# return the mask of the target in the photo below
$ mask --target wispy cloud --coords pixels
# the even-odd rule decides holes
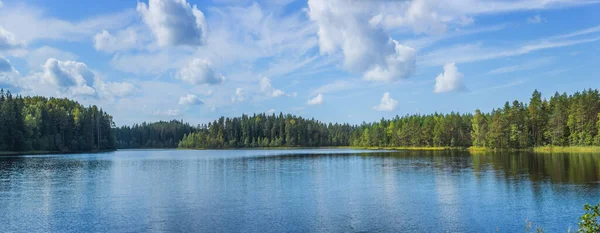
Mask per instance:
[[[494,69],[488,72],[487,74],[492,75],[503,74],[515,72],[535,69],[552,64],[556,61],[556,57],[543,57],[543,58],[527,61],[523,63],[515,65],[502,67]]]
[[[508,48],[490,47],[485,47],[482,42],[467,44],[461,44],[446,48],[442,48],[431,52],[420,57],[419,64],[427,66],[440,66],[450,61],[454,61],[458,63],[467,63],[522,55],[537,51],[548,49],[571,46],[579,44],[595,42],[600,40],[600,35],[594,35],[593,37],[581,38],[575,38],[595,32],[600,29],[592,28],[586,29],[567,34],[538,39],[538,40],[523,44],[517,47]]]

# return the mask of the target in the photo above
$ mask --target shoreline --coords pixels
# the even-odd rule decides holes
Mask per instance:
[[[19,156],[38,155],[42,155],[67,154],[84,154],[88,153],[93,154],[100,153],[104,153],[117,151],[117,149],[112,149],[108,150],[103,150],[83,151],[66,152],[58,151],[25,151],[21,152],[5,151],[0,151],[0,157],[7,156],[5,157],[12,156]]]
[[[502,149],[498,149],[482,147],[403,147],[355,146],[327,146],[325,147],[261,147],[239,148],[137,148],[117,149],[105,150],[83,151],[66,152],[56,151],[26,151],[22,152],[0,151],[0,157],[9,156],[47,155],[68,154],[84,154],[88,153],[92,154],[101,153],[113,152],[121,150],[293,150],[316,149],[349,149],[372,150],[385,150],[408,151],[467,151],[471,153],[498,152],[523,152],[546,153],[600,153],[600,146],[575,146],[571,147],[555,146],[547,146],[518,149],[512,149],[508,148]]]

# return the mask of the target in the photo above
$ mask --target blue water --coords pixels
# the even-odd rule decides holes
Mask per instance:
[[[600,202],[600,154],[544,155],[525,153],[483,154],[473,155],[466,152],[403,152],[343,150],[227,150],[211,151],[175,150],[125,150],[110,153],[92,154],[0,157],[0,232],[446,232],[524,232],[526,219],[550,232],[565,232],[568,228],[577,229],[578,218],[583,212],[583,204]]]

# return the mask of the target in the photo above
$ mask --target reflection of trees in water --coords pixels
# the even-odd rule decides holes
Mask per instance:
[[[525,152],[490,152],[488,153],[477,153],[472,155],[473,163],[473,168],[476,172],[488,169],[503,172],[498,174],[503,174],[506,179],[522,179],[524,174],[531,180],[535,182],[548,180],[555,183],[587,184],[592,183],[598,183],[600,180],[600,155],[587,153],[560,153],[552,154]]]
[[[399,151],[395,152],[382,152],[351,154],[282,155],[278,156],[253,157],[241,158],[243,160],[250,160],[263,164],[273,162],[273,160],[286,160],[321,161],[326,158],[339,161],[349,160],[358,156],[364,160],[383,161],[380,165],[385,169],[409,168],[416,170],[431,170],[455,173],[464,172],[465,169],[473,169],[475,176],[480,176],[482,172],[492,170],[499,176],[506,180],[527,179],[534,182],[543,181],[550,181],[554,183],[586,184],[593,183],[600,183],[600,154],[580,153],[557,153],[553,154],[525,152],[490,152],[469,154],[471,153],[463,151]],[[381,158],[398,158],[390,160]]]
[[[85,178],[82,176],[91,177],[96,176],[100,173],[107,172],[111,167],[113,163],[111,160],[90,159],[58,159],[54,157],[7,157],[0,159],[0,191],[11,190],[9,189],[23,185],[23,182],[34,182],[38,186],[53,184],[59,181],[69,183],[76,183],[81,181]]]

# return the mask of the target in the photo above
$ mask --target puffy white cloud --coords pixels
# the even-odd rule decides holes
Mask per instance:
[[[142,42],[140,37],[135,29],[131,28],[127,28],[119,31],[114,35],[106,30],[104,30],[94,36],[94,47],[97,51],[112,52],[138,48],[142,46]]]
[[[391,96],[389,92],[385,92],[383,95],[383,96],[379,105],[373,107],[374,110],[379,111],[391,111],[395,110],[399,102],[391,98]]]
[[[149,0],[148,6],[142,2],[138,2],[137,11],[141,14],[143,19],[146,24],[152,31],[161,46],[169,46],[186,45],[195,46],[203,44],[207,30],[204,14],[198,9],[196,5],[192,6],[185,0]]]
[[[308,100],[307,103],[309,105],[319,105],[323,103],[324,102],[324,98],[322,94],[319,94],[313,98]]]
[[[74,96],[81,95],[85,95],[92,96],[96,95],[96,90],[90,86],[93,86],[95,75],[84,63],[73,61],[60,61],[54,58],[50,58],[46,62],[43,67],[44,72],[43,76],[43,80],[45,83],[54,85],[62,91]]]
[[[193,94],[187,94],[187,95],[180,97],[179,102],[180,105],[200,105],[204,104],[204,102],[200,100],[198,96]]]
[[[392,41],[395,45],[395,53],[387,56],[385,59],[385,64],[388,66],[382,66],[379,64],[373,65],[375,66],[365,72],[364,77],[366,80],[379,81],[392,81],[399,78],[407,78],[415,72],[416,66],[416,52],[413,48],[399,44],[396,40]]]
[[[439,34],[447,31],[447,23],[459,19],[461,24],[466,25],[472,23],[473,19],[468,17],[456,17],[445,12],[442,9],[435,7],[440,5],[440,1],[436,0],[412,0],[414,1],[399,2],[395,4],[387,4],[392,9],[385,10],[369,20],[372,25],[381,25],[385,28],[391,29],[398,28],[410,28],[416,33]]]
[[[13,70],[13,68],[9,60],[4,57],[0,56],[0,73],[7,72],[12,72]]]
[[[272,114],[276,112],[276,110],[274,109],[270,109],[265,113]]]
[[[269,78],[265,77],[263,77],[262,79],[261,77],[260,84],[259,82],[261,92],[262,92],[267,95],[273,97],[279,97],[286,94],[286,93],[279,89],[274,88],[271,83],[271,81]]]
[[[180,70],[176,76],[176,78],[193,85],[208,84],[213,85],[222,83],[224,80],[224,76],[221,74],[214,71],[210,62],[210,61],[202,59],[193,59],[188,65]]]
[[[457,67],[456,67],[455,63],[447,63],[444,67],[444,71],[437,76],[434,91],[436,93],[441,93],[455,91],[462,91],[467,89],[463,82],[463,74],[459,72]]]
[[[13,33],[10,32],[1,26],[0,27],[0,51],[6,50],[10,50],[23,47],[24,45],[23,41],[18,41],[15,37]]]
[[[243,102],[245,99],[244,93],[244,89],[242,88],[236,88],[235,94],[231,99],[232,103],[239,102]]]
[[[71,61],[75,60],[79,57],[72,53],[61,50],[53,47],[48,46],[44,46],[28,51],[24,57],[28,64],[29,68],[34,70],[42,67],[49,58],[55,58],[56,60],[67,61],[67,60]]]
[[[105,81],[99,74],[92,70],[84,63],[76,61],[62,61],[55,58],[49,58],[42,66],[41,72],[33,72],[31,75],[22,77],[15,81],[15,85],[23,89],[25,94],[29,94],[64,97],[73,98],[78,100],[85,99],[90,99],[112,101],[117,98],[121,98],[129,96],[139,90],[135,86],[130,83],[122,81],[115,82],[111,81]]]
[[[401,45],[386,34],[383,29],[371,20],[373,14],[369,10],[370,6],[359,1],[323,0],[309,0],[308,4],[309,8],[308,15],[319,27],[318,33],[320,50],[321,54],[327,54],[331,55],[340,50],[344,56],[344,68],[350,71],[364,73],[364,79],[378,81],[391,81],[408,77],[414,73],[415,67],[416,51],[410,47]]]

